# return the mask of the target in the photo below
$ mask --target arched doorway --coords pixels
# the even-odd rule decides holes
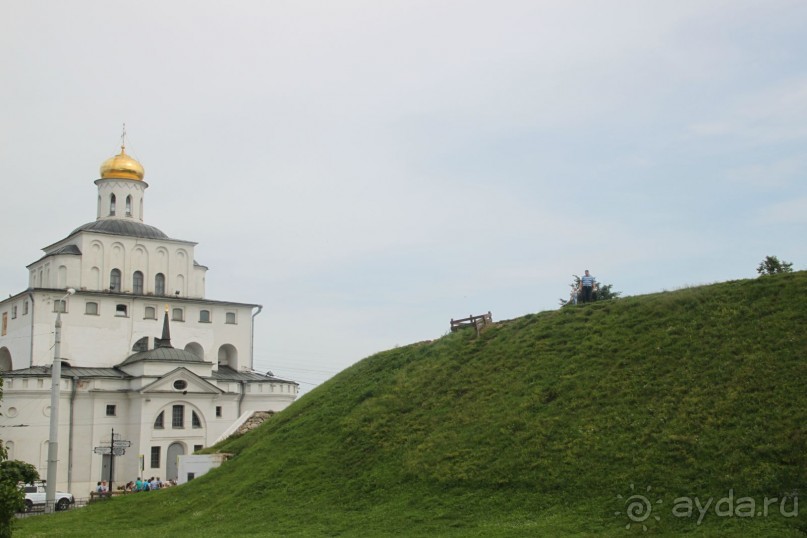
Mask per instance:
[[[185,454],[185,449],[183,444],[178,442],[174,442],[167,448],[166,473],[165,480],[178,480],[178,457]]]
[[[13,368],[12,364],[12,360],[10,352],[6,347],[2,347],[4,348],[0,348],[0,371],[11,371]]]
[[[238,365],[237,361],[238,355],[236,348],[230,344],[223,344],[218,351],[218,366],[227,366],[232,369],[236,370],[238,369]]]

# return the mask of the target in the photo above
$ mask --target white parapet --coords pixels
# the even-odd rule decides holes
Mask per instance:
[[[182,455],[178,457],[178,477],[177,484],[182,484],[199,477],[203,475],[212,469],[218,467],[231,456],[231,454],[221,453],[216,454],[192,455]]]
[[[251,410],[249,410],[236,419],[216,440],[214,444],[222,441],[233,435],[238,429],[250,419],[255,412]]]

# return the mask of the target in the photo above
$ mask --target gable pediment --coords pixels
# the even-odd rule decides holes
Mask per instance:
[[[184,367],[179,367],[140,389],[141,394],[153,393],[191,394],[221,394],[224,392],[215,385]]]

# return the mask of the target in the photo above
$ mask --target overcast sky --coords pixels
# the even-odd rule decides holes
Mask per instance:
[[[3,222],[0,293],[18,293],[28,286],[25,266],[41,257],[41,248],[65,237],[73,228],[95,219],[98,169],[102,161],[118,152],[123,121],[128,133],[127,149],[146,169],[145,221],[175,238],[198,242],[196,259],[208,267],[207,297],[265,305],[256,321],[255,368],[299,381],[304,391],[371,353],[446,334],[450,319],[491,311],[497,321],[557,307],[573,276],[586,269],[627,296],[753,276],[765,255],[777,255],[802,270],[807,264],[807,3],[802,0],[718,1],[308,1],[80,1],[0,0],[0,173]]]

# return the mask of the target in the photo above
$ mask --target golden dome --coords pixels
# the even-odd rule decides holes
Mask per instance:
[[[120,179],[143,180],[144,176],[144,168],[139,162],[125,153],[125,146],[121,146],[121,152],[103,162],[100,168],[101,179]]]

